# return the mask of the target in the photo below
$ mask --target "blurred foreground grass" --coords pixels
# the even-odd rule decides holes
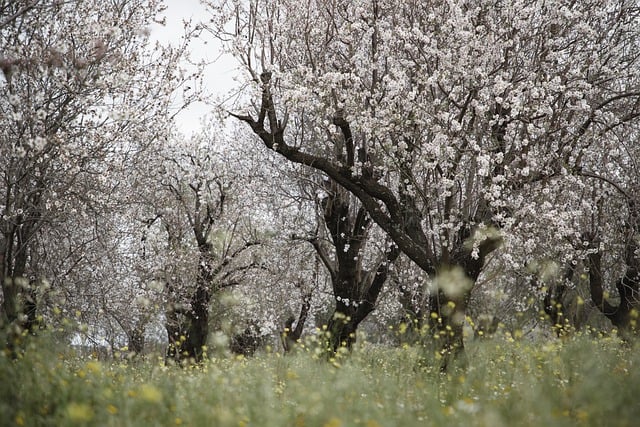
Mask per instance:
[[[494,338],[468,344],[468,368],[443,375],[438,372],[438,362],[427,352],[414,347],[388,348],[362,344],[354,352],[331,363],[313,358],[311,351],[289,356],[267,354],[250,359],[217,357],[197,368],[166,367],[161,360],[103,362],[90,358],[72,357],[36,341],[21,359],[15,361],[0,355],[0,424],[32,426],[279,426],[318,426],[322,427],[355,426],[546,426],[584,425],[632,426],[640,420],[640,359],[637,348],[610,338],[599,339],[577,338],[536,342]]]

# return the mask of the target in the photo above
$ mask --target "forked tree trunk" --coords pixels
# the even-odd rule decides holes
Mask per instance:
[[[336,308],[327,326],[329,334],[329,348],[334,353],[341,347],[351,348],[356,341],[356,332],[359,325],[375,308],[376,303],[387,279],[391,265],[395,262],[400,253],[397,247],[393,246],[386,255],[384,261],[380,262],[372,277],[361,276],[360,282],[355,282],[341,281],[334,285],[334,292],[341,298],[336,300]]]

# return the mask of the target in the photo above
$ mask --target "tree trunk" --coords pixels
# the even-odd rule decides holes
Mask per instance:
[[[448,371],[454,362],[464,366],[466,361],[463,330],[469,298],[484,265],[486,258],[501,245],[502,239],[498,236],[485,236],[478,246],[475,255],[470,247],[472,232],[470,228],[461,232],[452,251],[448,253],[450,262],[440,267],[436,275],[437,289],[429,296],[430,310],[430,326],[434,337],[439,344],[439,353],[441,357],[440,372]]]
[[[463,360],[465,352],[464,343],[463,328],[467,303],[470,294],[470,290],[456,296],[449,295],[441,290],[439,290],[429,297],[429,303],[431,314],[429,317],[429,323],[431,335],[434,338],[440,360],[440,371],[444,372],[448,371],[454,362]]]
[[[232,353],[248,357],[253,356],[263,343],[263,338],[261,337],[259,328],[256,322],[252,322],[242,333],[236,334],[231,338],[230,347]]]
[[[336,298],[336,309],[327,327],[330,334],[329,347],[334,353],[341,347],[351,348],[356,341],[356,332],[359,325],[374,309],[379,295],[387,279],[390,268],[400,254],[398,247],[393,245],[385,257],[384,261],[380,262],[372,278],[365,274],[355,277],[362,277],[361,281],[349,286],[347,281],[340,282],[344,287],[337,287],[334,283],[334,291],[338,291],[337,295],[340,299]]]
[[[206,345],[209,333],[209,307],[211,296],[209,289],[209,275],[205,274],[206,266],[201,265],[196,288],[191,298],[189,309],[170,307],[166,314],[167,318],[165,326],[168,336],[169,345],[167,351],[167,358],[173,359],[177,361],[192,360],[198,363],[202,361],[204,356],[204,349]]]
[[[193,358],[196,362],[201,362],[203,358],[203,352],[206,345],[209,331],[209,326],[208,322],[209,318],[208,312],[209,310],[210,294],[205,284],[200,283],[192,299],[192,306],[190,311],[187,315],[188,321],[188,326],[184,348],[185,356],[189,358]]]
[[[145,325],[141,322],[137,322],[131,331],[128,332],[128,347],[129,351],[137,355],[143,354],[144,350],[145,340],[144,333],[145,335]]]
[[[202,362],[209,331],[208,319],[209,295],[208,290],[199,286],[193,296],[191,302],[191,308],[187,310],[169,310],[167,314],[167,321],[165,326],[168,335],[169,345],[167,352],[167,357],[177,361],[192,360],[197,363]],[[180,313],[182,317],[178,316]]]
[[[302,306],[294,329],[293,324],[296,319],[293,316],[286,320],[284,330],[281,334],[282,345],[285,353],[291,352],[300,339],[311,305],[311,294],[304,295]]]
[[[17,233],[17,237],[12,233],[3,236],[2,243],[3,252],[0,256],[2,261],[1,270],[1,285],[3,294],[2,311],[0,326],[7,329],[7,334],[5,346],[13,357],[17,356],[19,349],[22,345],[25,331],[30,334],[35,332],[37,321],[37,306],[34,293],[32,292],[31,285],[25,275],[28,257],[28,247],[24,239],[24,233],[29,233],[29,227],[25,224],[21,233]]]
[[[328,347],[331,355],[335,353],[342,347],[350,350],[356,341],[356,331],[361,319],[360,320],[355,317],[355,310],[342,303],[338,302],[334,311],[327,325],[328,339]]]
[[[561,279],[558,283],[549,284],[543,301],[544,305],[544,310],[549,318],[558,337],[565,335],[568,331],[566,327],[570,326],[578,327],[575,323],[571,326],[567,312],[568,307],[565,306],[565,298],[567,290],[566,283],[572,280],[574,271],[571,265],[568,265]]]
[[[165,313],[165,328],[167,333],[168,343],[166,354],[167,360],[180,361],[182,350],[183,332],[181,327],[182,323],[179,317],[179,311],[172,306],[170,306]]]
[[[640,292],[640,270],[638,266],[640,262],[635,256],[635,251],[628,248],[626,260],[626,270],[622,278],[617,281],[615,286],[618,292],[620,300],[619,305],[614,305],[605,297],[602,267],[602,256],[600,252],[588,254],[587,260],[591,298],[594,304],[611,322],[618,330],[623,338],[636,334],[638,330],[637,320],[638,316]],[[597,247],[598,242],[594,241],[591,246]],[[632,249],[638,247],[633,243]]]

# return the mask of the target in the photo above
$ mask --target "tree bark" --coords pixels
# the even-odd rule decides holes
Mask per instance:
[[[639,328],[637,323],[640,313],[640,241],[638,237],[640,233],[640,208],[634,199],[635,195],[625,190],[613,181],[588,172],[580,171],[583,176],[599,179],[613,186],[616,190],[625,200],[627,205],[626,220],[624,224],[624,233],[625,237],[623,255],[625,270],[622,276],[616,281],[615,286],[620,300],[617,305],[612,304],[604,293],[605,286],[602,268],[602,255],[600,251],[600,241],[596,233],[585,233],[584,238],[589,244],[590,252],[587,257],[586,264],[589,270],[589,282],[591,298],[594,304],[613,324],[624,338],[638,334]]]
[[[196,280],[196,288],[190,299],[190,308],[183,310],[172,308],[168,311],[166,327],[169,341],[167,356],[177,361],[192,360],[198,363],[202,361],[209,333],[209,308],[211,297],[209,276],[207,268],[200,263],[199,274]],[[182,314],[182,320],[177,316]]]
[[[297,320],[293,316],[287,319],[284,330],[281,334],[282,345],[285,353],[288,353],[292,351],[301,338],[304,327],[311,305],[311,293],[304,296],[302,305]],[[295,329],[293,326],[294,320],[296,323]]]
[[[567,308],[565,305],[565,297],[567,289],[566,283],[572,280],[574,270],[571,265],[568,265],[561,279],[558,283],[549,284],[543,302],[543,308],[550,320],[557,336],[564,336],[568,331],[566,326],[570,326],[569,320],[567,317]],[[573,327],[578,326],[574,324]]]
[[[37,303],[30,282],[26,276],[29,256],[28,257],[29,244],[33,236],[30,224],[19,221],[19,226],[15,225],[9,233],[3,234],[2,245],[3,252],[0,256],[2,262],[0,275],[1,279],[0,285],[3,293],[2,311],[0,319],[0,326],[7,330],[7,340],[5,344],[11,355],[16,357],[22,344],[25,330],[28,334],[34,334],[37,326]]]
[[[637,334],[638,328],[636,322],[638,317],[640,290],[640,272],[638,266],[627,263],[625,273],[616,283],[615,287],[619,293],[620,302],[616,305],[612,304],[605,295],[604,290],[604,281],[602,269],[602,256],[600,252],[588,254],[587,263],[589,270],[589,281],[591,298],[594,304],[603,314],[619,331],[623,337],[633,334]],[[639,262],[633,258],[627,261],[632,261],[637,264]]]
[[[145,341],[145,336],[144,338],[145,331],[144,324],[141,323],[134,325],[131,331],[128,332],[128,349],[136,355],[142,355],[144,351]]]
[[[385,260],[379,263],[377,269],[371,278],[366,277],[355,283],[349,290],[353,293],[353,289],[366,289],[365,293],[356,300],[351,300],[347,303],[344,297],[336,301],[336,307],[334,313],[327,326],[329,333],[329,344],[331,351],[335,353],[341,346],[350,349],[356,341],[356,331],[361,322],[375,309],[375,305],[379,295],[387,279],[391,265],[395,262],[400,253],[397,247],[393,246],[385,256]]]

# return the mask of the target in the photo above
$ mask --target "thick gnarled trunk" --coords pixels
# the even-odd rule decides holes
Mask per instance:
[[[200,273],[197,278],[196,288],[192,294],[189,307],[185,308],[172,306],[167,310],[165,327],[167,331],[169,343],[167,351],[167,357],[177,361],[194,361],[200,363],[203,359],[209,333],[209,308],[211,297],[209,275],[205,266],[201,265],[199,269]]]
[[[640,329],[637,323],[640,313],[640,243],[638,236],[640,229],[640,207],[634,201],[631,195],[619,189],[626,198],[628,211],[625,226],[625,240],[622,257],[624,261],[624,272],[614,285],[620,299],[617,305],[613,304],[605,294],[605,283],[599,239],[596,235],[586,234],[585,239],[589,244],[590,252],[587,257],[586,262],[589,272],[589,282],[591,298],[594,304],[618,330],[624,339],[632,335],[636,335]]]
[[[327,326],[329,334],[329,347],[334,352],[341,347],[351,348],[356,340],[356,331],[361,322],[375,309],[375,305],[379,295],[383,288],[388,276],[390,267],[399,255],[400,251],[394,245],[387,254],[384,261],[380,262],[375,272],[371,278],[365,277],[350,285],[348,281],[340,281],[338,285],[334,285],[334,292],[336,292],[336,308]],[[360,294],[354,293],[360,289],[365,290]]]
[[[602,313],[618,330],[623,337],[627,337],[630,335],[637,334],[639,329],[637,324],[640,307],[640,263],[635,257],[627,260],[626,270],[621,278],[616,281],[615,287],[618,293],[620,301],[617,305],[612,303],[605,297],[604,286],[604,281],[602,269],[602,256],[600,252],[588,254],[587,262],[589,269],[589,281],[591,298],[594,304]]]

